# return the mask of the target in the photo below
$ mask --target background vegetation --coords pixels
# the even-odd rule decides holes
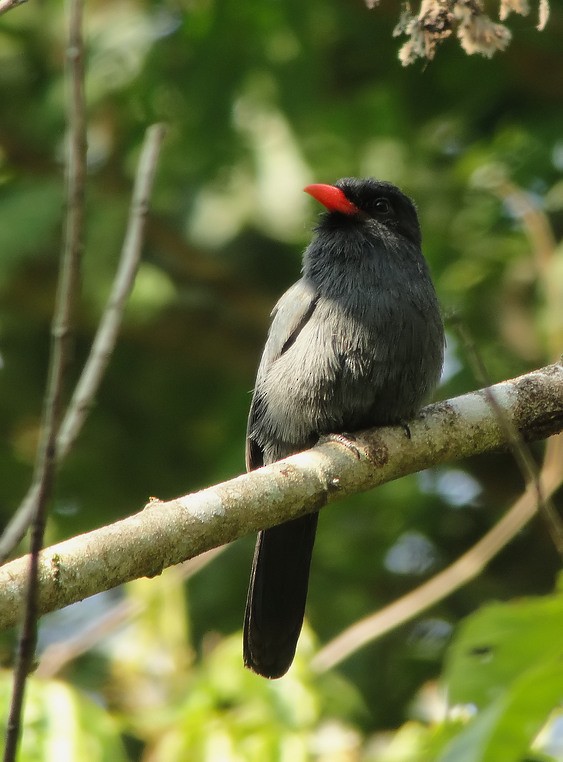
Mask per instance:
[[[272,304],[299,273],[300,256],[318,211],[300,189],[310,181],[329,182],[346,175],[373,175],[395,182],[418,201],[425,246],[445,315],[460,317],[474,339],[493,382],[547,363],[563,345],[563,250],[551,248],[549,262],[522,199],[541,212],[555,243],[563,235],[562,10],[554,6],[547,29],[539,34],[531,17],[515,17],[509,49],[492,60],[467,55],[447,40],[432,62],[401,68],[393,34],[397,10],[390,2],[375,10],[341,0],[267,2],[91,1],[86,14],[88,129],[88,232],[73,368],[78,375],[111,283],[123,233],[134,167],[146,125],[163,120],[169,127],[156,183],[144,255],[116,353],[82,437],[58,478],[48,530],[49,542],[100,526],[139,509],[152,494],[166,499],[230,477],[243,470],[245,421],[253,380]],[[522,477],[509,455],[499,454],[408,478],[323,512],[309,594],[308,623],[295,669],[285,680],[270,684],[241,669],[240,632],[253,537],[227,549],[184,584],[178,572],[135,584],[45,618],[41,633],[43,676],[58,674],[64,682],[36,681],[29,695],[32,716],[23,741],[30,759],[49,758],[48,745],[66,741],[71,759],[431,759],[453,728],[441,726],[429,742],[438,696],[433,687],[457,621],[485,603],[552,592],[559,561],[545,525],[537,520],[501,553],[483,575],[423,616],[364,648],[328,674],[318,675],[310,667],[310,655],[350,623],[403,594],[458,557],[493,525],[522,490]],[[65,8],[49,0],[14,9],[0,19],[0,475],[0,522],[7,522],[29,484],[39,428],[61,234],[63,183]],[[478,387],[463,347],[449,322],[448,356],[439,398]],[[555,633],[558,620],[531,610],[532,632]],[[13,638],[2,640],[4,663],[10,665]],[[540,720],[558,700],[555,686]],[[480,703],[460,690],[460,702]]]

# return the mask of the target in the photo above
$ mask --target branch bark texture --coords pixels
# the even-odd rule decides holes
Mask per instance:
[[[563,428],[563,365],[555,364],[492,387],[428,406],[410,425],[410,439],[401,427],[377,428],[358,434],[354,442],[357,453],[338,442],[328,440],[303,453],[196,493],[164,502],[153,498],[142,511],[128,518],[47,548],[41,552],[39,568],[39,611],[46,613],[138,577],[157,575],[165,568],[245,535],[321,508],[327,504],[351,494],[367,490],[410,473],[447,462],[508,446],[507,435],[490,405],[490,393],[526,441],[534,441],[560,432]],[[0,630],[14,625],[21,617],[28,563],[25,556],[0,567]]]

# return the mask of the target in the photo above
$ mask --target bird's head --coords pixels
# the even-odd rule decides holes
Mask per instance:
[[[324,205],[328,212],[324,220],[328,227],[346,227],[351,224],[366,224],[380,230],[404,237],[417,246],[421,244],[421,232],[415,205],[404,193],[391,183],[374,179],[341,178],[334,185],[322,184],[310,184],[303,190]]]

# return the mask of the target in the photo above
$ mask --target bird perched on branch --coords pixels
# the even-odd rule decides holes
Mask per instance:
[[[304,190],[326,207],[303,258],[302,277],[278,300],[258,371],[248,422],[246,456],[247,470],[252,470],[313,446],[322,435],[349,432],[372,426],[403,423],[415,415],[438,383],[443,362],[444,334],[437,298],[421,248],[421,234],[416,208],[411,200],[392,184],[373,179],[343,178],[333,185],[313,184]],[[267,678],[281,677],[291,665],[303,620],[318,513],[310,514],[258,533],[246,607],[244,629],[244,665]]]

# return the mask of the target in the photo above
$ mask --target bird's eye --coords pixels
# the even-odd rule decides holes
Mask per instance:
[[[388,214],[391,210],[391,206],[389,201],[385,198],[379,198],[375,200],[373,207],[375,212],[379,214]]]

